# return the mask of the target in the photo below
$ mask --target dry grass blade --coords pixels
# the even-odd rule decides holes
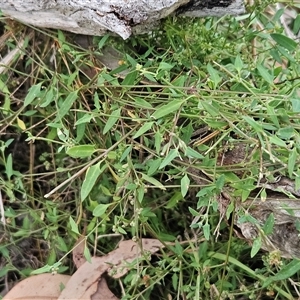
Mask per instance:
[[[6,72],[11,64],[16,58],[18,55],[22,53],[22,49],[27,38],[29,40],[33,38],[34,34],[33,30],[26,38],[22,38],[18,43],[16,48],[9,52],[0,62],[0,74],[2,74]],[[7,33],[6,38],[10,38],[10,34],[8,34]]]

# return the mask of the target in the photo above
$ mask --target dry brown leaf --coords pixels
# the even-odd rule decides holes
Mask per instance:
[[[114,256],[115,260],[112,265],[108,270],[110,276],[117,279],[123,276],[127,273],[128,269],[125,264],[131,262],[135,259],[138,258],[143,251],[149,252],[152,254],[158,251],[163,245],[159,240],[153,239],[142,239],[142,244],[136,243],[130,240],[119,243],[119,252]],[[122,258],[122,257],[128,255],[128,258]],[[121,253],[121,257],[117,254]]]
[[[58,298],[59,300],[66,299],[90,299],[96,293],[98,286],[98,282],[103,274],[105,272],[114,267],[118,268],[115,278],[119,277],[125,274],[127,270],[126,271],[125,265],[140,257],[143,252],[154,253],[164,246],[161,242],[155,239],[142,239],[139,244],[129,240],[120,242],[119,247],[105,256],[101,257],[92,257],[92,263],[86,262],[75,272]]]
[[[74,246],[72,253],[73,261],[77,268],[77,269],[81,267],[86,261],[85,256],[84,258],[85,241],[85,237],[83,236],[81,236],[77,241]]]
[[[107,285],[105,278],[101,278],[99,282],[98,283],[98,287],[96,293],[92,295],[91,300],[119,300],[110,290]]]
[[[38,300],[57,300],[57,299],[61,292],[61,290],[67,283],[71,277],[71,276],[59,274],[54,274],[47,273],[45,274],[41,274],[29,277],[23,280],[13,287],[13,289],[6,294],[3,300],[27,300],[31,299]]]

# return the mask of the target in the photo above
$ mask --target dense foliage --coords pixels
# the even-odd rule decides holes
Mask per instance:
[[[69,255],[80,234],[86,236],[86,254],[101,255],[114,249],[120,239],[156,238],[167,244],[167,248],[157,256],[137,262],[122,280],[122,288],[118,281],[110,280],[110,288],[122,299],[227,299],[294,299],[299,291],[298,265],[293,261],[294,273],[287,267],[290,262],[273,253],[260,252],[261,239],[257,238],[250,244],[236,235],[233,215],[237,201],[246,201],[255,190],[259,202],[268,196],[264,187],[257,189],[257,184],[262,177],[286,176],[294,180],[299,190],[300,113],[300,59],[299,40],[300,18],[296,7],[268,3],[248,7],[248,14],[236,17],[194,19],[173,17],[166,20],[157,31],[125,41],[115,37],[94,37],[92,43],[83,43],[84,38],[58,31],[32,29],[3,19],[2,34],[7,36],[6,43],[1,45],[2,56],[20,46],[9,67],[0,73],[0,186],[5,217],[0,224],[1,290],[5,285],[5,279],[15,281],[46,265],[46,270],[70,274],[75,270]],[[252,150],[251,160],[223,163],[224,154],[242,143]],[[220,193],[226,191],[231,199],[221,217],[219,210]],[[246,211],[241,209],[238,217],[245,220]],[[268,285],[264,285],[266,278],[273,278]]]

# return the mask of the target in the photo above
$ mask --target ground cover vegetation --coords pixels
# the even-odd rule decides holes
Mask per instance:
[[[128,273],[119,280],[109,279],[110,289],[121,299],[293,299],[299,297],[299,261],[281,258],[279,253],[261,251],[261,234],[251,241],[239,236],[235,221],[256,223],[244,208],[237,210],[238,203],[247,201],[254,192],[256,201],[268,201],[268,192],[257,183],[263,178],[273,179],[280,175],[292,179],[299,190],[300,106],[300,57],[299,42],[300,16],[297,12],[297,3],[274,3],[263,1],[249,6],[244,16],[195,19],[171,17],[165,20],[158,29],[146,35],[134,37],[126,41],[112,36],[85,38],[61,31],[31,28],[3,18],[1,32],[4,42],[0,40],[1,56],[17,49],[9,64],[0,73],[0,184],[3,213],[0,226],[0,288],[2,292],[10,284],[45,266],[44,270],[68,274],[74,273],[74,264],[69,254],[80,236],[86,236],[85,255],[102,255],[113,250],[121,239],[155,238],[166,244],[166,248],[152,257],[133,263]],[[242,144],[251,150],[251,159],[241,160],[232,157],[224,164],[225,154]],[[260,229],[262,235],[271,233],[275,222],[272,213]],[[230,201],[220,210],[220,193],[228,193]]]

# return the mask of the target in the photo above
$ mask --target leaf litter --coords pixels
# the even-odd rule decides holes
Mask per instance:
[[[41,274],[27,278],[17,284],[2,300],[43,299],[54,299],[59,300],[68,299],[115,300],[119,300],[110,290],[107,285],[104,274],[108,274],[115,279],[120,278],[128,272],[130,263],[137,259],[150,257],[148,256],[155,253],[164,246],[158,239],[142,239],[137,242],[131,240],[121,241],[116,249],[101,257],[91,257],[91,263],[85,260],[84,255],[85,237],[80,237],[76,243],[72,254],[74,263],[78,269],[72,276],[57,274]]]

